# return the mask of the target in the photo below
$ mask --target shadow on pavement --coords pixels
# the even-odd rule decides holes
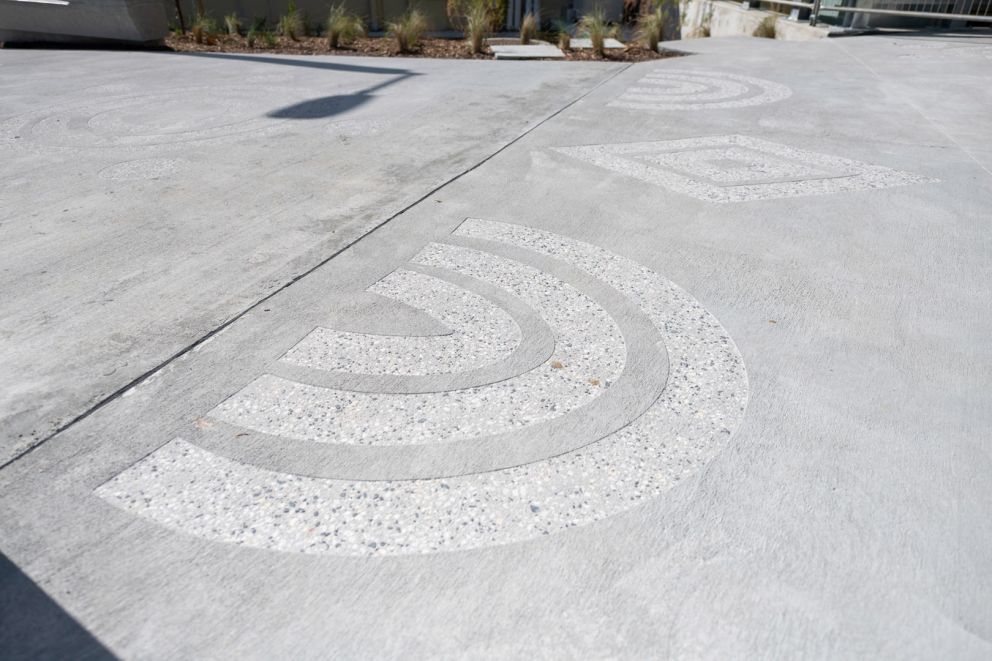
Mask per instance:
[[[422,75],[405,69],[387,68],[324,61],[222,53],[181,53],[186,56],[215,58],[281,65],[306,67],[345,72],[393,75],[389,80],[352,94],[336,95],[311,99],[269,112],[268,117],[283,119],[324,119],[357,108],[370,100],[372,93],[413,76]]]
[[[52,599],[11,561],[0,552],[0,659],[7,661],[53,659],[95,660],[116,659],[110,652]]]
[[[227,53],[188,53],[175,53],[187,57],[223,59],[290,66],[314,68],[327,70],[358,73],[399,75],[405,77],[417,75],[423,75],[404,69],[357,65],[335,62],[330,62],[325,59],[304,59],[289,57],[282,57],[262,56]],[[312,58],[312,56],[300,56],[307,58]]]
[[[406,74],[395,77],[379,84],[351,94],[330,96],[306,100],[268,113],[267,117],[286,119],[322,119],[354,109],[372,99],[372,93],[405,79],[413,74]]]

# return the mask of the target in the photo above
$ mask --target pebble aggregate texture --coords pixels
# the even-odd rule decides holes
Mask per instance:
[[[370,291],[428,312],[452,331],[446,335],[421,337],[376,335],[342,332],[319,327],[286,353],[282,360],[308,368],[363,374],[421,375],[457,372],[489,365],[510,354],[520,343],[521,331],[510,315],[484,298],[437,278],[403,269],[394,272],[371,287]]]
[[[97,494],[124,509],[183,532],[215,540],[290,552],[349,554],[409,554],[482,547],[513,542],[596,521],[658,496],[695,471],[724,446],[743,415],[747,397],[747,380],[740,354],[720,324],[687,294],[661,276],[633,262],[590,245],[526,227],[469,218],[455,234],[510,244],[564,261],[600,279],[635,303],[658,331],[658,342],[670,353],[670,379],[660,397],[636,419],[621,421],[617,430],[585,448],[530,464],[492,472],[414,481],[366,481],[322,480],[278,473],[224,459],[177,438],[97,490]],[[472,390],[466,395],[481,406],[460,416],[455,395],[445,393],[437,404],[400,403],[403,420],[391,419],[386,402],[375,398],[355,415],[361,432],[386,427],[404,442],[447,442],[452,433],[495,433],[495,425],[471,426],[473,418],[504,413],[507,424],[533,420],[526,402],[538,402],[550,415],[576,405],[566,384],[573,369],[585,380],[584,395],[589,393],[587,374],[601,375],[607,385],[623,367],[624,346],[616,326],[579,293],[533,269],[503,261],[481,252],[432,244],[412,261],[462,271],[505,285],[538,309],[559,311],[562,319],[547,319],[556,332],[558,369],[545,364],[537,374],[558,379],[549,392],[521,377],[489,388],[509,388],[510,402]],[[324,399],[294,384],[241,393],[249,402],[278,395],[267,410],[302,411],[310,425],[313,412],[332,408]],[[219,407],[212,413],[242,425],[251,414]],[[339,405],[321,424],[343,419],[347,403]],[[290,429],[266,427],[268,433],[294,435]]]
[[[665,141],[582,146],[558,148],[558,152],[577,158],[606,169],[712,203],[731,203],[811,195],[823,195],[867,189],[933,183],[938,180],[885,167],[798,149],[743,135],[728,135]]]
[[[535,369],[517,377],[486,386],[440,393],[394,395],[358,393],[321,388],[265,374],[216,408],[211,415],[225,421],[274,435],[323,442],[375,444],[415,444],[446,442],[520,428],[553,417],[580,406],[601,394],[621,373],[627,355],[620,330],[604,310],[573,287],[535,269],[476,250],[432,244],[412,261],[469,275],[512,292],[539,313],[556,334],[556,354]],[[432,356],[442,374],[464,369],[465,355],[455,355],[453,363],[444,363],[444,355]]]
[[[767,80],[715,71],[682,71],[666,69],[657,69],[641,79],[636,86],[630,87],[616,99],[609,102],[608,106],[639,110],[688,110],[737,108],[767,104],[788,98],[793,93],[787,86]]]

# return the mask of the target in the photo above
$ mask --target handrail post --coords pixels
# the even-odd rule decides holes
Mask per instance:
[[[820,11],[821,0],[813,0],[813,7],[812,7],[809,19],[809,25],[815,27],[817,24],[819,11]]]

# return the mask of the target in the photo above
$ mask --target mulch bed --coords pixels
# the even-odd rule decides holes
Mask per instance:
[[[260,37],[253,48],[249,48],[244,36],[218,35],[211,44],[197,44],[191,35],[170,35],[166,40],[166,48],[178,52],[208,52],[307,55],[351,55],[393,57],[410,57],[456,59],[494,59],[488,48],[484,54],[471,54],[465,40],[457,39],[428,38],[422,40],[414,53],[399,54],[395,41],[387,37],[363,37],[345,47],[330,50],[324,37],[303,37],[298,42],[280,36],[275,45],[269,48]],[[598,57],[589,49],[564,51],[566,60],[634,62],[672,57],[679,53],[665,51],[658,53],[639,46],[629,46],[624,49],[607,50],[605,59]]]

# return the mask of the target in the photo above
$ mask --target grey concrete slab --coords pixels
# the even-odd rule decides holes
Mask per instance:
[[[464,62],[315,57],[307,58],[137,53],[5,50],[0,53],[0,188],[0,337],[0,465],[111,394],[453,176],[468,169],[617,69],[617,65],[578,67],[539,63],[522,77],[514,65],[467,66]]]
[[[992,171],[992,162],[981,153],[992,150],[988,113],[982,109],[992,106],[992,93],[987,84],[987,72],[992,63],[992,35],[979,33],[942,33],[930,35],[898,34],[873,39],[868,42],[860,40],[840,40],[837,47],[852,61],[875,74],[881,88],[902,98],[916,110],[925,122],[932,125],[949,138],[963,151],[976,160],[988,171]],[[898,71],[908,69],[914,71],[912,76],[899,75]]]
[[[585,49],[592,48],[592,40],[588,38],[574,38],[570,40],[570,48],[579,49]],[[625,47],[623,43],[616,39],[612,38],[608,38],[604,40],[604,48],[609,49],[621,49]]]
[[[4,553],[110,650],[126,658],[272,658],[987,658],[992,652],[992,493],[988,260],[992,176],[946,132],[864,66],[835,67],[837,44],[725,39],[682,44],[694,56],[629,67],[477,168],[439,190],[128,392],[0,471],[0,537]],[[405,445],[273,436],[215,415],[217,405],[241,394],[244,414],[256,414],[253,384],[264,374],[327,389],[342,389],[332,370],[287,371],[285,357],[318,327],[375,337],[443,336],[439,320],[453,311],[382,296],[384,278],[411,265],[465,287],[507,310],[525,336],[532,326],[501,297],[512,297],[552,329],[606,314],[585,347],[556,341],[549,357],[519,345],[499,362],[511,383],[544,370],[563,384],[583,379],[595,397],[556,418],[537,420],[521,405],[520,428]],[[398,383],[387,360],[378,374],[349,374],[346,391],[384,394],[462,393],[471,386],[438,369]],[[322,412],[289,389],[268,415],[317,426]],[[623,372],[611,381],[582,369],[619,353],[623,343]],[[655,109],[610,105],[648,85]],[[375,409],[340,407],[338,417],[378,425]],[[686,193],[702,186],[730,191],[722,199]],[[434,409],[408,427],[449,419]],[[622,153],[620,162],[575,155]],[[439,259],[469,250],[475,259]]]
[[[516,44],[491,44],[490,48],[497,60],[507,60],[552,59],[560,59],[565,57],[562,51],[555,46],[550,44],[530,44],[526,45]]]

